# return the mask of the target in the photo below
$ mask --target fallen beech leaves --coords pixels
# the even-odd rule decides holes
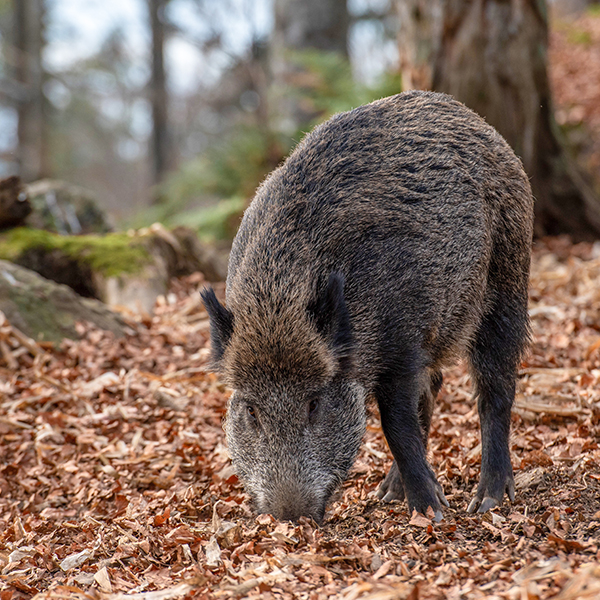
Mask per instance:
[[[600,172],[600,15],[597,10],[593,11],[590,4],[580,15],[554,21],[550,34],[549,57],[550,68],[549,73],[553,97],[556,107],[556,121],[565,128],[568,134],[575,133],[570,138],[579,161],[584,163],[597,180]],[[582,131],[587,132],[582,137]]]
[[[427,529],[429,533],[432,526],[432,519],[420,514],[415,511],[413,511],[409,524],[414,526],[421,527]]]
[[[518,498],[484,515],[468,515],[465,510],[478,482],[481,452],[477,412],[466,371],[461,365],[447,372],[434,417],[429,449],[431,462],[450,503],[441,523],[432,522],[431,515],[408,514],[405,503],[382,504],[374,495],[391,463],[375,407],[371,406],[365,442],[349,478],[328,508],[322,527],[305,518],[298,523],[279,523],[269,515],[253,515],[229,461],[222,428],[228,392],[207,369],[208,329],[196,326],[207,317],[196,299],[201,276],[174,283],[172,293],[157,305],[155,317],[131,326],[135,333],[119,341],[102,332],[82,328],[84,338],[55,349],[36,345],[37,356],[9,335],[10,355],[0,365],[0,600],[99,599],[240,598],[338,598],[346,600],[477,598],[596,598],[599,592],[600,484],[600,261],[592,245],[571,246],[566,240],[552,239],[536,248],[532,272],[531,312],[535,343],[520,373],[511,447]]]

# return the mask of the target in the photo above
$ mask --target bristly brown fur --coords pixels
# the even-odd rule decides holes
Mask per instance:
[[[299,323],[298,314],[290,308],[274,310],[268,316],[263,315],[264,305],[249,313],[240,316],[236,321],[237,326],[223,357],[223,377],[233,389],[259,390],[286,380],[291,386],[310,381],[315,388],[332,379],[337,371],[337,365],[335,357],[315,328],[307,319],[303,323]]]
[[[364,417],[357,406],[371,393],[379,403],[385,433],[397,463],[384,484],[385,498],[406,496],[411,507],[440,509],[441,490],[426,462],[424,451],[434,398],[441,383],[440,369],[458,356],[468,358],[478,390],[483,442],[482,481],[476,498],[483,508],[512,491],[508,432],[517,366],[528,341],[527,293],[533,204],[529,183],[520,162],[500,135],[480,117],[447,95],[408,91],[333,117],[305,137],[285,163],[262,184],[246,212],[232,248],[227,283],[227,310],[234,328],[220,332],[218,321],[230,321],[213,306],[218,367],[236,391],[230,406],[227,435],[235,464],[260,508],[282,515],[322,514],[328,495],[352,462]],[[313,498],[286,509],[292,498],[305,492]],[[319,397],[319,411],[310,411]],[[321,485],[319,494],[306,491]]]

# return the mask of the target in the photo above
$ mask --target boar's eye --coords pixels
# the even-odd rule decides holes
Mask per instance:
[[[247,411],[250,417],[251,417],[255,422],[257,418],[256,416],[256,412],[253,406],[249,405],[247,405]]]
[[[315,398],[310,401],[309,406],[309,417],[312,417],[316,413],[319,403],[318,399]]]

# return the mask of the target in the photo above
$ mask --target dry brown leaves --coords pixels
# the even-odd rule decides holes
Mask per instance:
[[[551,23],[549,54],[549,74],[556,111],[555,115],[559,124],[567,127],[568,137],[580,160],[584,162],[597,181],[600,180],[600,11],[596,8],[576,18],[560,19],[553,19]]]
[[[424,515],[409,515],[403,503],[381,504],[374,494],[391,462],[373,406],[364,445],[351,475],[330,506],[325,525],[280,523],[268,515],[253,516],[229,463],[221,424],[228,392],[206,369],[208,324],[196,290],[202,283],[200,276],[177,283],[153,316],[133,325],[135,333],[120,341],[95,330],[85,330],[82,342],[66,342],[55,351],[22,339],[5,321],[0,327],[3,360],[0,370],[0,600],[53,599],[284,598],[366,600],[451,598],[554,599],[597,598],[600,594],[600,248],[553,239],[536,248],[533,264],[531,304],[534,338],[532,352],[522,368],[513,424],[512,451],[517,483],[517,500],[484,516],[467,514],[465,510],[479,475],[480,450],[477,415],[465,370],[458,366],[447,375],[435,415],[429,455],[451,505],[439,525]]]

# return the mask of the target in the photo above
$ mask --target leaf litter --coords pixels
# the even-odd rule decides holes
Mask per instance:
[[[566,134],[570,149],[575,154],[578,163],[582,164],[594,178],[597,192],[600,185],[600,12],[597,8],[597,4],[589,4],[586,11],[566,17],[553,16],[551,9],[551,23],[548,52],[549,62],[549,76],[554,104],[556,120]]]
[[[197,295],[204,282],[200,274],[173,283],[172,291],[158,302],[153,316],[130,322],[132,333],[123,339],[81,325],[82,340],[64,342],[59,348],[35,343],[2,319],[0,337],[4,344],[0,381],[0,600],[51,599],[285,598],[363,600],[462,598],[529,599],[598,598],[600,587],[600,244],[571,245],[565,238],[554,238],[538,243],[534,251],[530,303],[534,344],[520,371],[511,442],[518,498],[485,515],[468,515],[465,510],[477,484],[481,450],[476,409],[466,369],[459,365],[447,372],[434,417],[428,455],[451,504],[438,524],[429,515],[409,514],[404,503],[381,504],[374,495],[391,463],[375,406],[370,404],[366,438],[351,474],[330,505],[322,527],[303,517],[298,524],[277,521],[269,515],[255,515],[231,467],[221,427],[229,392],[208,369],[208,320]]]

